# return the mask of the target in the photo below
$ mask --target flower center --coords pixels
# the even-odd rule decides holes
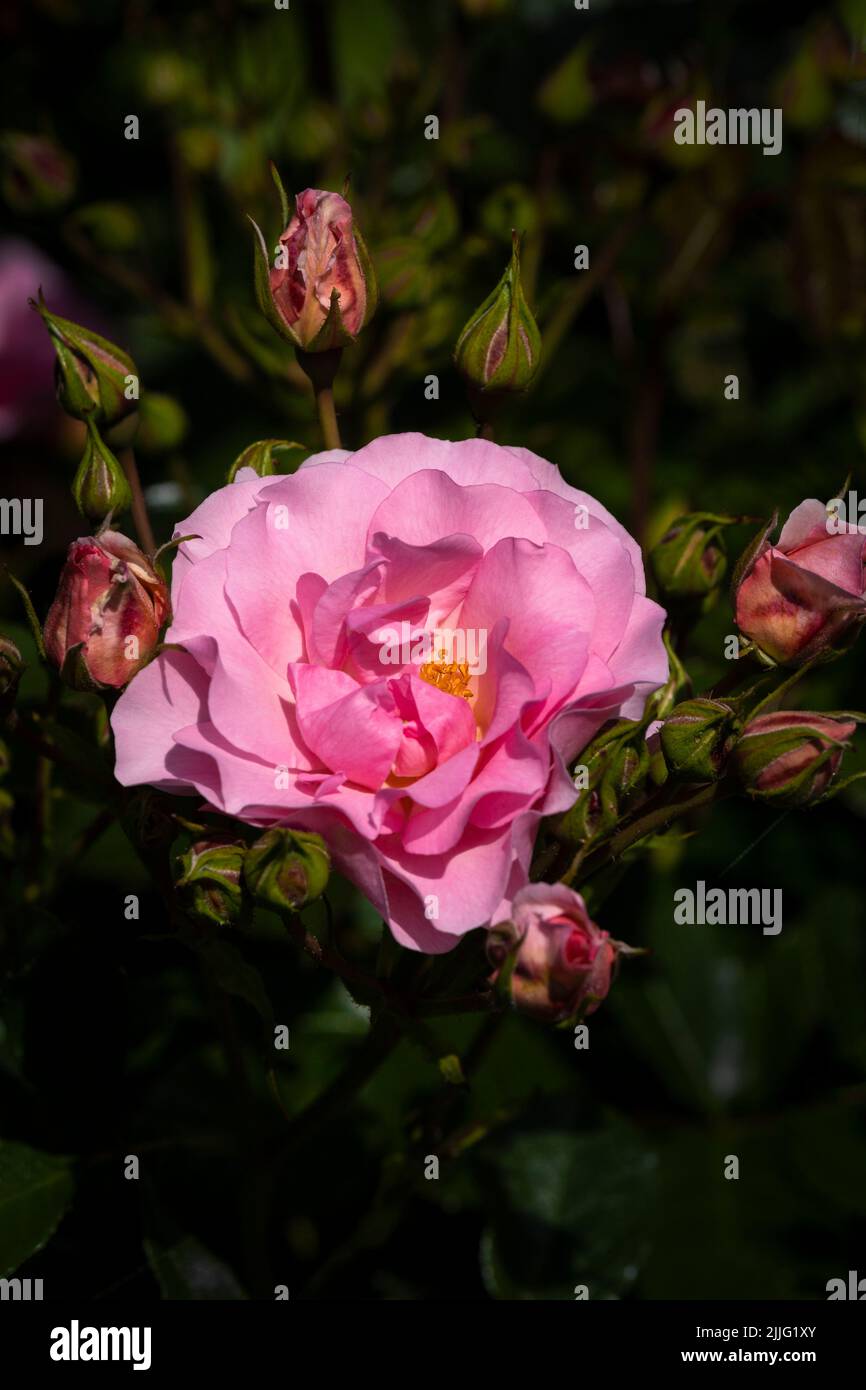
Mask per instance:
[[[437,653],[439,661],[423,663],[420,668],[420,677],[446,693],[469,700],[474,697],[469,684],[469,663],[448,662],[444,659],[447,654],[444,650]]]

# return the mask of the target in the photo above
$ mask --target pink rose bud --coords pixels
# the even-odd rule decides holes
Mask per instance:
[[[817,657],[829,658],[851,643],[866,615],[864,568],[865,535],[857,530],[841,531],[835,530],[825,505],[813,498],[800,504],[790,515],[775,546],[763,534],[747,556],[735,580],[736,619],[741,630],[772,661],[785,666],[799,666]]]
[[[805,711],[779,711],[759,716],[748,724],[734,750],[733,759],[738,776],[749,796],[784,807],[798,807],[810,804],[824,797],[839,768],[847,742],[856,730],[856,721]]]
[[[582,896],[565,885],[538,883],[519,890],[512,903],[511,920],[497,925],[489,932],[487,954],[498,975],[516,947],[516,956],[510,982],[512,1000],[518,1011],[552,1022],[592,1013],[606,997],[621,944],[614,941],[589,918]]]
[[[260,307],[274,328],[297,347],[311,353],[333,350],[353,341],[375,311],[378,294],[373,267],[348,202],[337,193],[309,188],[296,196],[296,211],[280,237],[273,263],[269,262],[266,245],[257,226],[256,287]]]
[[[44,636],[46,652],[72,687],[87,690],[124,687],[153,654],[170,605],[166,584],[139,548],[127,536],[107,530],[96,536],[80,538],[71,544],[56,595],[45,621]]]

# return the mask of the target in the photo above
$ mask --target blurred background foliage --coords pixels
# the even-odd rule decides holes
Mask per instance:
[[[587,13],[565,0],[293,0],[287,12],[266,1],[11,0],[2,23],[2,264],[31,257],[0,301],[3,495],[45,498],[45,543],[27,548],[4,536],[4,557],[45,615],[65,548],[82,527],[67,493],[82,438],[51,401],[51,357],[24,302],[39,286],[134,353],[144,390],[137,454],[160,538],[223,478],[234,456],[253,439],[281,436],[319,447],[311,397],[252,302],[250,213],[274,242],[281,228],[268,160],[291,189],[352,186],[352,201],[381,279],[382,308],[343,362],[337,400],[347,447],[394,429],[465,438],[473,428],[450,356],[459,329],[505,268],[512,226],[523,232],[525,286],[544,338],[544,362],[531,394],[511,408],[498,436],[538,451],[650,541],[687,506],[759,516],[837,491],[848,472],[866,490],[866,4],[593,0]],[[367,1013],[260,914],[246,937],[195,955],[168,933],[162,906],[116,822],[90,843],[110,767],[92,698],[68,696],[62,727],[45,724],[67,755],[46,804],[34,755],[18,747],[0,799],[6,894],[0,931],[0,1272],[45,1277],[47,1298],[272,1297],[383,1299],[571,1298],[580,1283],[599,1298],[825,1298],[825,1281],[859,1267],[866,1248],[866,965],[862,881],[865,802],[855,789],[819,812],[778,816],[741,802],[723,804],[701,835],[664,842],[628,874],[603,908],[603,927],[652,954],[630,962],[591,1027],[591,1048],[519,1017],[431,1021],[428,1038],[404,1040],[365,1086],[353,1074]],[[746,927],[674,927],[672,891],[700,878],[727,886],[784,888],[784,932],[774,939]],[[782,107],[784,148],[676,146],[672,111],[701,97],[718,106]],[[863,704],[863,644],[849,659],[808,678],[808,703],[828,709]],[[332,901],[344,952],[361,959],[373,953],[381,924],[347,888]],[[698,687],[718,676],[731,611],[723,602],[692,636],[687,657]],[[29,656],[23,702],[41,702],[46,688],[11,585],[2,586],[0,620]],[[301,1140],[287,1121],[349,1066],[344,1101]],[[292,1036],[270,1082],[269,1009]],[[462,1057],[468,1083],[448,1083],[430,1050]],[[124,919],[126,895],[141,895],[140,920]],[[740,1181],[722,1178],[728,1154],[740,1156]],[[427,1154],[441,1156],[439,1181],[424,1178]],[[739,401],[723,397],[729,372],[739,374]],[[124,1179],[129,1154],[140,1157],[140,1181]],[[573,269],[577,245],[589,247],[589,270]],[[439,140],[423,138],[429,114],[440,118]],[[48,817],[47,857],[32,829]],[[440,377],[439,399],[424,397],[429,373]],[[139,139],[123,138],[128,115],[139,117]]]

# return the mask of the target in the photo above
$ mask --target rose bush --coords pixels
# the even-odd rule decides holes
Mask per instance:
[[[577,795],[566,767],[608,718],[640,716],[647,696],[667,677],[662,608],[646,598],[638,544],[596,500],[566,484],[554,466],[528,451],[476,439],[453,443],[408,433],[378,439],[352,455],[338,450],[313,456],[294,475],[260,478],[248,470],[206,500],[175,532],[186,536],[174,561],[172,644],[134,678],[113,712],[119,781],[199,795],[213,808],[258,826],[284,824],[321,833],[336,864],[373,902],[402,944],[430,952],[448,951],[462,933],[501,917],[526,879],[540,817],[567,810]],[[387,635],[395,631],[483,633],[487,659],[474,674],[464,662],[396,660]]]

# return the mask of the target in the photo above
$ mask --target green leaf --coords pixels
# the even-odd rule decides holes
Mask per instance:
[[[44,1246],[54,1233],[70,1202],[74,1188],[70,1159],[45,1153],[12,1141],[0,1141],[0,1277],[7,1276]]]
[[[6,569],[7,576],[21,597],[30,631],[41,659],[45,661],[46,657],[42,633],[42,627],[27,589],[10,571]]]
[[[616,1298],[635,1280],[649,1249],[655,1186],[656,1156],[645,1148],[636,1132],[620,1120],[612,1120],[593,1130],[576,1133],[564,1128],[544,1128],[516,1134],[511,1141],[502,1143],[495,1161],[504,1202],[482,1244],[482,1272],[492,1296],[502,1298],[572,1300],[576,1285],[586,1285],[590,1299]]]
[[[285,231],[289,224],[290,220],[290,211],[288,198],[278,170],[273,161],[270,161],[270,170],[271,176],[277,190],[280,202],[281,214],[281,231]]]

